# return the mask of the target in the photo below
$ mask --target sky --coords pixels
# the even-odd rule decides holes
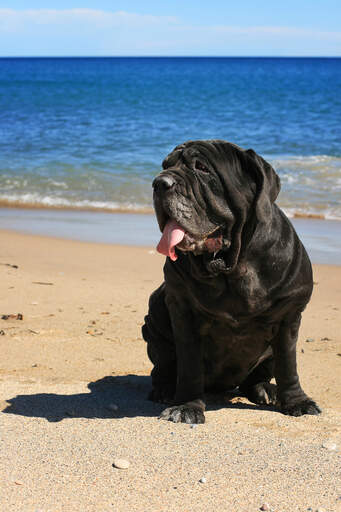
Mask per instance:
[[[341,56],[341,0],[226,0],[144,0],[96,0],[54,0],[0,0],[0,56]]]

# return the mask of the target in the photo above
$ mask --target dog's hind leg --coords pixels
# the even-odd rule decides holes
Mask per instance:
[[[142,334],[147,343],[147,351],[149,358],[154,365],[154,367],[151,373],[152,379],[152,389],[149,395],[149,399],[156,402],[165,403],[170,403],[174,397],[176,386],[177,369],[176,368],[176,354],[169,314],[164,299],[164,285],[161,285],[158,289],[154,291],[149,300],[149,309],[148,314],[145,318],[145,323],[142,328]]]
[[[277,396],[277,385],[269,383],[274,376],[274,358],[270,355],[254,368],[245,380],[239,387],[239,390],[252,402],[258,404],[275,404]]]

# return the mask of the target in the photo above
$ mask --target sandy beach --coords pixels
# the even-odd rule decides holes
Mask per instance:
[[[320,417],[288,418],[274,409],[257,407],[243,398],[230,397],[209,403],[205,424],[194,427],[157,420],[162,407],[147,401],[151,367],[140,332],[150,293],[161,283],[163,259],[152,247],[134,247],[66,240],[1,231],[0,266],[1,285],[0,306],[0,342],[2,356],[0,366],[1,483],[0,508],[3,512],[132,511],[167,512],[220,511],[253,512],[261,509],[284,512],[316,510],[334,512],[341,510],[341,314],[341,266],[314,265],[314,295],[303,316],[298,345],[298,366],[303,389],[324,409]],[[129,469],[118,469],[112,466],[117,457],[129,461]]]

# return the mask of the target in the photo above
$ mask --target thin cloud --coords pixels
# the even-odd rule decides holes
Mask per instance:
[[[318,31],[300,27],[266,26],[191,25],[176,17],[147,15],[122,11],[113,12],[84,8],[59,10],[53,9],[32,9],[26,10],[0,9],[0,48],[3,55],[211,55],[324,55],[341,55],[341,32]]]
[[[0,29],[6,31],[17,31],[18,29],[27,28],[31,25],[59,25],[79,23],[85,23],[98,28],[115,27],[125,25],[131,27],[142,27],[167,23],[176,23],[177,19],[173,17],[163,16],[144,15],[122,11],[112,12],[84,8],[58,10],[54,9],[32,9],[24,10],[0,9]]]

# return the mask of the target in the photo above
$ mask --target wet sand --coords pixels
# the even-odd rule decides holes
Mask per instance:
[[[33,209],[21,208],[0,208],[0,229],[44,236],[53,236],[67,239],[94,242],[148,247],[156,245],[160,237],[160,233],[154,213],[129,211],[131,212],[86,211],[65,209],[49,209],[37,208]],[[293,218],[291,219],[311,258],[314,263],[334,264],[341,265],[341,221],[336,220],[313,218]]]
[[[324,409],[320,417],[289,418],[272,409],[258,407],[241,398],[231,398],[209,403],[205,424],[196,427],[157,420],[162,407],[145,400],[150,386],[149,374],[151,367],[140,331],[150,293],[161,283],[163,259],[152,247],[119,246],[48,238],[2,231],[0,255],[1,294],[0,299],[0,315],[24,315],[0,320],[1,362],[0,366],[1,484],[0,496],[1,510],[8,511],[204,511],[230,510],[250,512],[266,504],[276,512],[316,510],[320,507],[329,512],[341,510],[340,468],[341,430],[341,266],[314,265],[315,287],[313,297],[303,316],[298,345],[298,365],[303,388]],[[131,466],[127,470],[113,468],[112,464],[117,457],[129,460]]]

